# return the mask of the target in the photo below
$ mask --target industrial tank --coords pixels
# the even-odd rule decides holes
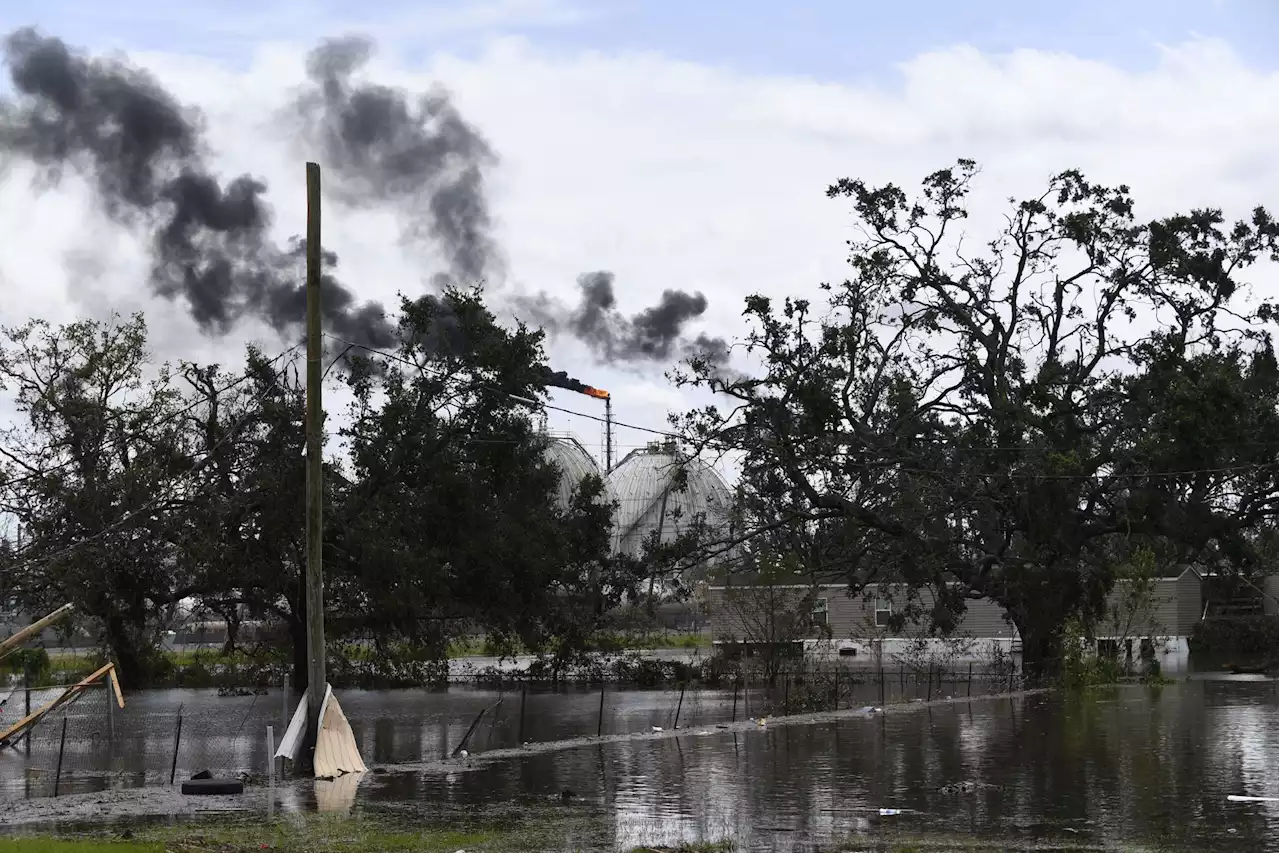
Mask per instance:
[[[587,475],[594,475],[605,479],[604,475],[594,458],[574,436],[566,434],[549,434],[545,458],[561,471],[557,495],[557,505],[563,510],[567,510],[570,506],[575,491]],[[603,502],[608,503],[613,497],[606,479]]]
[[[654,443],[631,452],[610,472],[607,481],[619,506],[616,518],[614,552],[639,556],[652,531],[659,530],[661,542],[670,542],[689,529],[699,515],[705,515],[706,525],[727,532],[731,505],[731,492],[724,480],[713,468],[700,460],[682,455],[672,442]],[[682,467],[687,473],[687,485],[683,489],[677,476]]]

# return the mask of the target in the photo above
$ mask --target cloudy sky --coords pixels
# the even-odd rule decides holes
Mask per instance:
[[[503,263],[497,287],[508,293],[544,291],[574,301],[578,274],[598,269],[615,273],[619,308],[629,315],[654,303],[665,288],[704,293],[710,306],[688,332],[740,336],[742,298],[751,292],[815,294],[818,282],[842,276],[849,215],[824,189],[841,176],[909,184],[962,156],[984,166],[974,200],[976,228],[995,220],[1006,197],[1036,193],[1053,172],[1078,166],[1096,181],[1131,184],[1143,216],[1217,205],[1238,216],[1260,203],[1277,210],[1280,150],[1276,3],[1263,0],[1142,0],[1067,4],[904,2],[898,4],[719,2],[515,0],[469,3],[210,2],[191,12],[169,3],[6,0],[0,7],[0,33],[30,24],[94,53],[122,53],[153,72],[176,97],[203,110],[215,168],[226,178],[248,171],[267,182],[279,239],[303,231],[305,158],[325,159],[289,133],[279,117],[304,79],[305,55],[320,39],[360,32],[377,39],[379,51],[364,77],[421,93],[440,83],[500,157],[485,177]],[[159,357],[235,361],[247,339],[282,348],[266,327],[245,323],[223,337],[202,336],[181,306],[148,295],[146,251],[136,235],[105,220],[85,186],[72,180],[38,193],[22,163],[0,163],[0,323],[146,309]],[[442,262],[420,246],[403,245],[393,213],[326,207],[324,240],[340,257],[343,278],[363,297],[394,304],[397,292],[416,294]],[[612,392],[618,421],[661,429],[667,412],[690,404],[663,381],[664,362],[604,366],[574,340],[556,339],[550,349],[553,366]],[[575,431],[593,451],[603,444],[599,423],[554,412],[551,427]],[[594,400],[557,392],[557,405],[600,415]],[[621,427],[615,440],[624,449],[644,443],[646,434]]]

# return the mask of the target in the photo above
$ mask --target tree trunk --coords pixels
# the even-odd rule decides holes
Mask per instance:
[[[1022,663],[1023,677],[1034,683],[1056,677],[1061,674],[1062,664],[1063,635],[1061,630],[1048,627],[1054,620],[1042,614],[1014,615],[1013,620],[1022,640]]]
[[[143,645],[119,613],[112,613],[104,621],[105,639],[121,685],[125,689],[135,689],[147,686],[152,678],[155,650]]]
[[[241,625],[241,612],[238,604],[233,603],[223,607],[220,614],[223,618],[226,637],[223,648],[223,655],[229,655],[236,649]]]

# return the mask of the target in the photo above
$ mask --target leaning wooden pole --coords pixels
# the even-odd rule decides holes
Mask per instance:
[[[307,748],[303,752],[308,767],[319,730],[319,718],[326,690],[322,547],[323,539],[322,392],[321,275],[321,226],[320,173],[318,164],[307,162],[306,167],[307,201],[306,273],[306,436],[307,440],[306,515],[307,558],[306,567],[306,607],[308,650],[308,729]]]
[[[0,642],[0,660],[19,647],[28,639],[37,635],[45,629],[70,614],[74,609],[73,605],[68,603],[37,621],[22,629]]]

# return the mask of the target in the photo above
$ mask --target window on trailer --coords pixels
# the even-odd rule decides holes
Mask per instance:
[[[891,599],[883,595],[878,595],[876,600],[875,611],[875,623],[876,627],[881,628],[888,627],[890,621],[893,613],[893,608]]]
[[[826,597],[815,599],[811,613],[811,621],[814,626],[826,627],[828,618],[828,601]]]

